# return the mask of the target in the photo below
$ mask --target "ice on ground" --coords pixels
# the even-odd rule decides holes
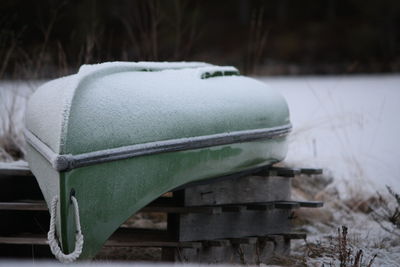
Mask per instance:
[[[268,78],[264,77],[260,79],[282,93],[288,102],[291,114],[291,118],[294,128],[290,140],[289,152],[286,161],[296,166],[302,166],[323,167],[332,171],[341,191],[346,191],[347,188],[365,189],[371,191],[384,188],[385,184],[391,186],[395,191],[400,192],[400,143],[398,139],[400,135],[400,75],[366,75],[364,76],[302,77],[293,78],[283,77]]]

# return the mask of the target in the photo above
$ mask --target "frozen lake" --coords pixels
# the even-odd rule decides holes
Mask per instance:
[[[400,193],[400,75],[369,75],[367,76],[348,76],[283,78],[261,78],[261,80],[280,91],[287,99],[291,113],[291,117],[294,128],[292,133],[287,161],[297,166],[304,166],[323,167],[332,171],[340,188],[345,189],[357,190],[361,188],[374,191],[388,185]]]
[[[294,128],[290,138],[290,147],[287,162],[296,166],[324,167],[332,172],[340,188],[357,190],[361,188],[368,190],[382,189],[386,184],[391,186],[400,193],[400,144],[398,140],[400,136],[400,75],[367,75],[369,76],[295,77],[263,77],[259,79],[280,91],[288,101]],[[41,82],[0,82],[0,113],[5,112],[5,103],[13,102],[10,92],[18,92],[16,104],[20,107],[24,105],[26,96]],[[22,108],[15,118],[22,127]]]

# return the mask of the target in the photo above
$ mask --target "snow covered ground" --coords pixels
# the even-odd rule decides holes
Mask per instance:
[[[361,76],[303,77],[294,78],[282,77],[268,78],[264,77],[260,79],[280,91],[287,99],[291,113],[291,117],[294,128],[291,139],[287,161],[296,166],[306,166],[321,167],[331,170],[340,189],[355,188],[371,191],[378,189],[383,189],[385,185],[391,186],[396,191],[400,193],[400,75],[363,75]]]
[[[355,254],[358,250],[363,249],[365,266],[373,256],[377,255],[373,266],[400,266],[400,239],[395,233],[399,231],[385,219],[378,222],[372,219],[371,213],[354,209],[357,199],[368,207],[376,196],[375,191],[379,190],[384,195],[388,195],[384,185],[390,185],[396,192],[400,192],[400,144],[398,140],[400,136],[400,75],[382,76],[305,77],[291,78],[284,77],[262,78],[260,79],[280,91],[287,99],[291,113],[291,117],[294,128],[291,136],[289,151],[286,162],[294,166],[322,167],[335,178],[334,183],[327,191],[320,193],[326,206],[315,214],[310,223],[303,228],[309,232],[307,240],[308,245],[304,245],[304,241],[295,242],[293,248],[294,254],[303,255],[308,266],[339,266],[338,258],[332,257],[338,234],[337,230],[341,225],[349,226],[349,246]],[[396,203],[392,198],[388,205],[394,210]],[[384,231],[379,224],[383,224],[394,232]],[[353,198],[351,203],[346,203],[346,197]],[[305,216],[312,216],[308,212]],[[339,188],[339,193],[334,191]]]

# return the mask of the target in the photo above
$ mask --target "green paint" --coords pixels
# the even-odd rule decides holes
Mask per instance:
[[[64,252],[69,253],[74,250],[75,234],[75,225],[73,219],[72,207],[69,203],[69,195],[72,188],[76,189],[76,196],[80,207],[81,221],[85,242],[81,259],[89,259],[95,256],[109,237],[125,220],[152,201],[164,193],[174,188],[192,181],[220,176],[272,163],[283,158],[286,153],[286,142],[284,138],[237,144],[182,152],[166,153],[129,159],[101,164],[94,166],[79,168],[62,174],[54,179],[60,179],[61,209],[65,209],[61,212],[62,237]]]

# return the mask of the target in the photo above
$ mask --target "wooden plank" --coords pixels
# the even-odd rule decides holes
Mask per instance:
[[[255,203],[247,204],[245,205],[247,210],[254,211],[263,211],[270,210],[274,209],[274,202],[268,202],[264,203]]]
[[[44,201],[37,201],[35,202],[0,202],[0,210],[17,210],[36,211],[45,211],[49,209]]]
[[[174,206],[176,207],[160,206],[147,206],[140,210],[140,212],[157,212],[172,213],[181,214],[194,213],[215,214],[219,214],[223,211],[221,207],[202,206],[203,207],[180,207]]]
[[[201,242],[179,242],[175,240],[164,230],[137,229],[121,228],[115,232],[105,244],[105,246],[112,247],[169,247],[192,248],[199,248],[202,246]],[[0,237],[0,244],[29,245],[47,245],[47,237],[43,234],[31,234],[27,233],[22,235],[6,236]]]
[[[204,214],[182,214],[177,217],[179,227],[175,228],[177,239],[181,241],[211,240],[216,239],[239,238],[253,236],[260,236],[275,233],[286,232],[290,232],[291,226],[290,220],[288,218],[290,214],[290,210],[276,209],[271,210],[261,211],[245,211],[237,213],[223,213],[214,215]]]
[[[298,202],[294,201],[278,201],[274,202],[274,207],[278,209],[292,209],[299,208],[300,206],[300,204]]]
[[[0,237],[0,244],[5,244],[24,245],[47,245],[47,240],[45,236],[41,235],[33,236],[35,235],[31,235],[29,236],[25,236],[5,237]]]
[[[292,232],[288,232],[290,233],[285,233],[275,234],[278,235],[285,237],[283,238],[290,239],[306,239],[307,235],[306,233]]]
[[[160,204],[159,202],[155,202],[144,208],[139,211],[142,212],[154,212],[177,213],[181,214],[186,213],[196,213],[215,214],[219,214],[222,212],[239,212],[245,210],[246,206],[195,206],[191,207],[169,206],[166,203],[162,206],[156,206],[155,203]],[[44,211],[48,210],[46,203],[43,201],[21,201],[19,202],[0,202],[0,210],[27,210],[33,211],[35,210],[40,211]]]
[[[272,166],[269,170],[269,174],[272,176],[276,175],[277,176],[289,177],[293,177],[300,174],[309,175],[316,175],[323,174],[323,169],[319,168],[298,168],[282,167],[278,167]]]
[[[168,241],[146,240],[147,241],[140,240],[140,241],[133,239],[132,240],[126,239],[109,239],[105,244],[104,246],[109,247],[156,247],[161,248],[165,247],[190,248],[201,248],[202,245],[201,242],[186,242]]]
[[[270,167],[270,165],[265,165],[267,166],[264,166],[253,168],[249,170],[242,171],[227,175],[208,179],[192,182],[181,186],[174,189],[173,191],[177,191],[185,189],[202,185],[206,184],[209,185],[216,183],[222,182],[223,181],[232,180],[248,176],[264,175],[267,174],[268,170]]]
[[[290,199],[290,194],[291,182],[288,178],[280,177],[247,176],[227,181],[221,181],[217,183],[200,185],[194,187],[186,188],[184,194],[184,206],[200,206],[219,205],[236,204],[241,205],[246,203],[263,202],[273,201],[285,199]]]
[[[28,165],[27,162],[21,162],[23,161],[16,163],[4,163],[0,162],[0,177],[5,176],[33,176],[33,175],[30,170]]]
[[[230,246],[231,243],[230,240],[224,239],[221,239],[217,240],[208,240],[202,241],[202,243],[204,247],[225,247]]]
[[[293,177],[301,173],[301,169],[297,168],[278,167],[277,167],[271,167],[269,170],[269,172],[270,176],[274,176],[289,177]]]
[[[177,213],[179,214],[190,213],[220,214],[222,212],[242,212],[245,210],[269,210],[274,208],[281,209],[290,209],[302,207],[313,208],[323,207],[323,202],[315,201],[273,201],[275,202],[256,203],[252,203],[244,205],[233,205],[211,206],[196,206],[190,207],[168,206],[167,205],[161,206],[149,205],[139,211],[142,212],[154,212]],[[12,210],[43,211],[48,210],[46,203],[43,201],[23,201],[19,202],[0,202],[0,210]]]
[[[222,212],[241,212],[246,210],[246,206],[244,205],[223,205],[225,206],[221,206],[222,210]]]
[[[289,242],[281,237],[274,240],[274,242],[266,240],[257,240],[257,242],[253,244],[231,244],[229,241],[229,246],[204,246],[200,249],[195,250],[193,249],[175,249],[167,248],[163,249],[163,260],[179,262],[194,262],[204,264],[225,264],[234,265],[238,264],[245,265],[254,265],[258,266],[270,262],[271,258],[277,255],[284,256],[288,255],[290,248],[290,242]]]
[[[310,175],[319,175],[323,174],[323,169],[319,168],[301,168],[300,171],[301,174]]]
[[[246,244],[255,244],[257,241],[257,237],[246,237],[244,238],[233,238],[229,239],[230,241],[233,245]]]
[[[296,201],[299,203],[300,207],[311,208],[316,208],[323,207],[324,203],[325,202],[315,201]]]

